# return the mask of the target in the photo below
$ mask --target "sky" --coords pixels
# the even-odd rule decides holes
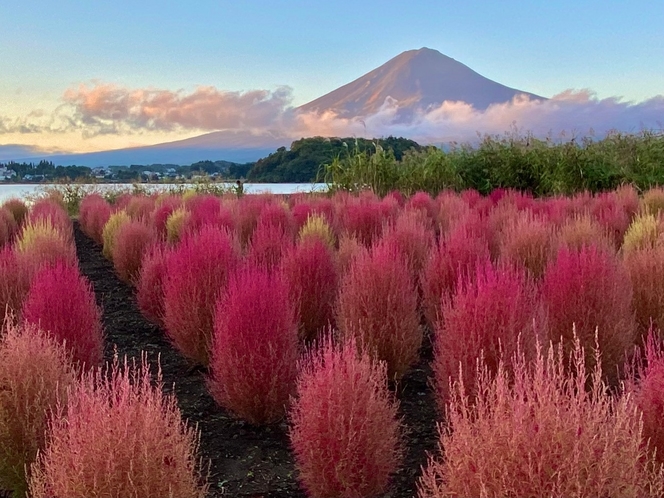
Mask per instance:
[[[367,129],[335,116],[292,118],[291,110],[357,78],[404,51],[424,47],[434,48],[499,83],[550,98],[553,102],[511,102],[480,112],[459,103],[448,103],[420,117],[409,126],[392,126],[390,108],[368,120],[375,135],[399,134],[430,141],[463,140],[480,133],[499,133],[511,128],[543,134],[554,132],[603,132],[614,127],[628,132],[664,127],[664,4],[661,0],[532,2],[528,1],[360,1],[310,2],[289,0],[243,1],[199,0],[195,2],[160,0],[93,2],[86,0],[0,2],[0,152],[85,152],[159,143],[196,136],[216,130],[243,130],[255,135],[280,129],[292,134],[360,134]]]

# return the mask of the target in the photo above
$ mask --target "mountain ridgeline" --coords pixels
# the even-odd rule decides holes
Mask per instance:
[[[248,170],[247,180],[254,182],[269,182],[302,183],[321,181],[323,176],[323,166],[330,163],[337,158],[344,159],[355,153],[374,153],[378,147],[393,154],[396,160],[401,160],[405,152],[409,150],[421,151],[421,146],[413,140],[402,138],[391,137],[371,140],[360,138],[339,138],[311,137],[294,141],[289,150],[282,146],[275,152],[259,160]]]

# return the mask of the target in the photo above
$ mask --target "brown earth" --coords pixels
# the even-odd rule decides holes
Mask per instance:
[[[174,391],[184,418],[191,424],[196,424],[201,433],[201,451],[203,460],[210,463],[210,498],[223,496],[246,497],[294,498],[307,496],[299,485],[287,434],[287,421],[264,427],[256,427],[232,417],[212,399],[206,390],[204,372],[192,368],[182,356],[171,346],[163,332],[144,318],[138,310],[133,289],[118,279],[111,263],[102,256],[100,247],[82,233],[75,221],[75,238],[81,271],[92,283],[98,303],[103,309],[103,321],[106,337],[105,359],[111,360],[115,350],[122,356],[140,358],[141,352],[145,351],[149,360],[155,367],[159,357],[166,392]],[[401,382],[397,390],[401,413],[408,433],[405,463],[394,477],[390,490],[385,496],[392,498],[413,498],[416,494],[416,481],[427,458],[427,452],[436,452],[435,403],[427,380],[430,375],[431,345],[427,340],[422,352],[422,360]]]

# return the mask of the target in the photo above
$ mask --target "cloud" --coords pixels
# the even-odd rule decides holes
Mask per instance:
[[[73,119],[90,134],[122,133],[142,130],[157,131],[192,130],[263,129],[274,125],[278,119],[289,107],[292,100],[292,90],[288,87],[279,87],[276,91],[256,90],[241,92],[222,91],[210,86],[200,87],[190,93],[153,89],[130,89],[110,84],[98,84],[91,86],[83,85],[65,92],[63,98],[66,105],[70,107]]]
[[[129,88],[101,82],[93,82],[64,91],[61,105],[52,112],[35,111],[21,118],[0,118],[0,134],[16,133],[25,134],[76,132],[87,138],[105,135],[129,136],[152,133],[202,133],[221,130],[248,137],[258,146],[274,143],[275,139],[287,141],[308,136],[361,136],[366,137],[403,136],[425,143],[471,142],[478,140],[478,135],[510,132],[531,133],[536,136],[586,136],[591,134],[600,137],[610,131],[637,132],[646,129],[662,131],[664,116],[664,96],[658,96],[639,103],[626,102],[617,97],[600,99],[590,90],[567,90],[547,100],[534,100],[523,96],[479,110],[463,102],[445,102],[437,106],[408,113],[406,120],[398,101],[388,98],[378,112],[361,118],[344,118],[332,112],[316,113],[302,113],[292,106],[293,97],[291,87],[280,87],[275,90],[225,91],[204,85],[190,92],[147,88]]]

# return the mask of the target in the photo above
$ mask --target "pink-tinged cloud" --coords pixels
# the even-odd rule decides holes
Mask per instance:
[[[287,87],[281,87],[274,91],[258,90],[243,92],[221,91],[209,86],[201,87],[190,93],[153,89],[130,89],[110,84],[97,84],[91,87],[84,85],[66,91],[63,97],[66,104],[71,107],[74,119],[93,133],[118,133],[142,130],[160,131],[189,130],[258,129],[273,125],[277,119],[290,104],[293,92]]]

